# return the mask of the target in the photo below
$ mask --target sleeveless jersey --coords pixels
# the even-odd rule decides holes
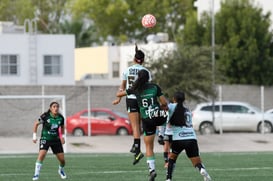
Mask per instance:
[[[138,76],[138,71],[144,69],[148,71],[149,73],[149,77],[150,75],[149,81],[151,81],[151,75],[150,73],[146,68],[139,64],[135,64],[129,67],[123,72],[122,76],[122,80],[126,80],[126,90],[132,87],[133,83],[134,83]],[[127,95],[127,98],[132,99],[136,99],[136,96],[133,94],[129,94],[131,95]]]
[[[186,120],[186,126],[180,127],[181,126],[176,126],[172,125],[173,136],[173,140],[186,140],[195,139],[196,141],[196,134],[192,126],[192,114],[187,108],[186,111],[184,115],[180,115],[183,116],[184,116]],[[177,105],[178,104],[174,103],[170,105],[169,106],[169,117],[168,121],[169,121],[174,112]]]
[[[52,116],[51,113],[47,113],[42,114],[39,119],[38,118],[39,123],[43,125],[41,133],[41,140],[55,140],[60,139],[59,137],[59,133],[58,131],[59,127],[64,125],[64,117],[60,114],[59,114],[55,117]]]
[[[160,87],[158,85],[151,83],[147,83],[144,85],[144,89],[140,94],[136,94],[137,100],[140,110],[141,118],[144,119],[151,119],[155,117],[163,117],[167,116],[165,111],[161,110],[160,109],[160,105],[158,101],[158,97],[162,96],[163,94]],[[132,93],[130,89],[128,90],[127,91],[127,95],[128,94]]]

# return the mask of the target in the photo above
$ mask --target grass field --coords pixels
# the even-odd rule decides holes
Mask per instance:
[[[132,155],[128,153],[129,154],[66,154],[66,160],[67,164],[66,168],[66,172],[68,176],[68,180],[75,181],[143,181],[148,180],[147,177],[148,173],[145,159],[135,166],[132,165]],[[256,153],[203,153],[201,156],[213,180],[218,181],[268,181],[273,180],[273,152],[260,152]],[[15,155],[0,155],[0,181],[28,181],[32,180],[34,169],[34,164],[36,159],[36,155],[29,154],[19,155]],[[200,174],[191,166],[190,162],[183,153],[178,160],[174,174],[173,181],[195,181],[202,180]],[[50,153],[44,162],[39,181],[56,181],[61,180],[57,173],[58,163],[55,157]],[[165,181],[165,170],[163,167],[163,161],[162,154],[156,154],[156,166],[158,175],[156,180],[161,181]]]

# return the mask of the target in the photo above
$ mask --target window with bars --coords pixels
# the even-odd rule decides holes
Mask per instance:
[[[45,55],[44,58],[44,75],[49,76],[58,76],[62,75],[62,57],[59,55]]]
[[[14,76],[19,75],[19,60],[18,55],[1,55],[0,58],[1,74],[1,75],[6,76]]]

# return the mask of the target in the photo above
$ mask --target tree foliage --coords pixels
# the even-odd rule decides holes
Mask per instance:
[[[66,34],[73,34],[75,35],[76,47],[89,47],[93,44],[91,43],[98,43],[100,40],[95,28],[92,24],[84,22],[84,20],[80,19],[76,20],[69,21],[67,19],[65,22],[61,23],[61,32],[59,33]]]
[[[45,0],[47,1],[39,0],[40,1],[35,0],[31,0],[32,3],[35,8],[35,17],[37,18],[38,22],[39,28],[42,32],[51,33],[60,33],[61,31],[61,23],[63,23],[68,15],[69,10],[68,9],[68,5],[70,1],[71,0],[57,0],[59,1],[53,0]]]
[[[208,97],[215,95],[211,82],[211,76],[212,78],[211,69],[210,52],[211,52],[209,47],[185,46],[179,42],[177,45],[177,49],[173,50],[173,52],[170,52],[165,56],[157,60],[152,60],[152,58],[149,58],[148,62],[151,62],[147,66],[153,74],[153,80],[159,84],[163,89],[165,94],[170,98],[172,98],[174,92],[179,90],[183,90],[186,94],[189,100],[204,101]]]
[[[57,0],[59,1],[53,0],[0,0],[0,21],[11,21],[19,25],[23,25],[26,19],[31,19],[35,18],[37,21],[39,31],[47,33],[60,33],[61,29],[60,24],[65,20],[68,15],[69,11],[68,7],[70,0]]]
[[[194,0],[151,0],[149,1],[133,0],[59,0],[0,0],[0,19],[3,21],[12,21],[17,24],[22,25],[25,19],[36,19],[38,23],[38,27],[39,31],[47,33],[56,33],[69,32],[62,29],[69,24],[77,26],[79,25],[74,21],[83,22],[87,20],[92,23],[92,28],[90,27],[95,33],[89,35],[100,37],[95,41],[101,42],[101,39],[105,40],[109,40],[109,36],[113,42],[113,43],[118,44],[125,42],[146,41],[145,38],[148,34],[154,34],[158,32],[163,32],[168,33],[170,40],[174,40],[174,35],[181,29],[186,21],[186,12],[194,10],[193,5]],[[155,15],[157,19],[157,26],[152,29],[146,29],[141,26],[141,19],[147,12]],[[76,26],[74,29],[78,29]]]
[[[262,85],[273,85],[273,56],[272,33],[270,30],[270,13],[262,14],[262,8],[254,5],[252,1],[246,0],[226,0],[221,2],[221,9],[215,16],[215,26],[216,44],[218,48],[216,60],[217,70],[222,73],[225,78],[225,83],[249,84]],[[192,23],[190,27],[186,24],[183,37],[185,43],[193,45],[210,45],[211,37],[211,18],[207,12],[197,24]],[[197,34],[199,37],[193,37],[193,33]]]
[[[254,7],[249,1],[245,0],[237,1],[233,0],[222,3],[222,11],[216,16],[217,20],[217,27],[219,28],[217,31],[217,43],[223,45],[223,52],[219,60],[221,63],[219,68],[224,71],[229,80],[230,83],[234,83],[264,85],[273,85],[273,57],[270,55],[272,43],[272,32],[269,32],[270,22],[270,13],[263,15],[262,13],[262,9],[258,7]]]
[[[29,0],[1,0],[0,3],[0,21],[11,21],[16,23],[17,24],[24,24],[24,20],[26,19],[30,19],[34,18],[34,7],[31,1]]]
[[[157,32],[167,32],[172,40],[174,34],[176,34],[185,22],[185,15],[186,11],[193,10],[193,0],[160,0],[162,1],[154,0],[145,1],[141,0],[91,0],[75,0],[72,6],[72,12],[75,17],[83,17],[91,19],[94,23],[96,27],[101,34],[105,39],[109,36],[113,36],[118,43],[132,40],[137,39],[143,39],[145,35]],[[148,13],[150,13],[155,15],[157,19],[157,26],[152,29],[146,29],[141,26],[141,17]]]
[[[70,6],[72,0],[16,0],[0,0],[0,21],[11,21],[18,25],[23,25],[26,19],[36,19],[38,27],[38,31],[45,33],[60,34],[58,33],[69,34],[75,34],[76,42],[76,47],[82,47],[89,46],[95,42],[100,42],[98,33],[97,33],[93,24],[83,18],[79,19],[72,19],[70,12],[71,7]]]

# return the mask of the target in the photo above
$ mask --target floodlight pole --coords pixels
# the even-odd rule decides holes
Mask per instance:
[[[261,86],[260,90],[261,88],[261,104],[262,118],[262,132],[260,133],[264,134],[265,133],[265,129],[264,124],[265,126],[264,115],[264,86]]]
[[[45,99],[42,99],[42,112],[46,111],[45,110]],[[43,84],[41,88],[42,90],[42,96],[44,96],[45,95],[44,86]]]
[[[91,109],[90,96],[91,98],[90,93],[90,86],[88,86],[88,109],[87,107],[88,111],[88,137],[92,136],[91,135]]]
[[[211,51],[212,67],[212,86],[214,92],[215,90],[215,24],[214,7],[214,0],[211,0]],[[212,121],[214,125],[215,119],[215,98],[213,94],[212,101]]]
[[[64,121],[64,128],[65,126],[64,132],[65,144],[63,145],[64,149],[64,152],[67,153],[67,142],[66,144],[67,138],[67,131],[66,127],[67,123],[66,118],[66,108],[65,104],[66,106],[66,101],[65,96],[62,96],[61,100],[62,98],[62,114],[64,118],[65,123]]]

